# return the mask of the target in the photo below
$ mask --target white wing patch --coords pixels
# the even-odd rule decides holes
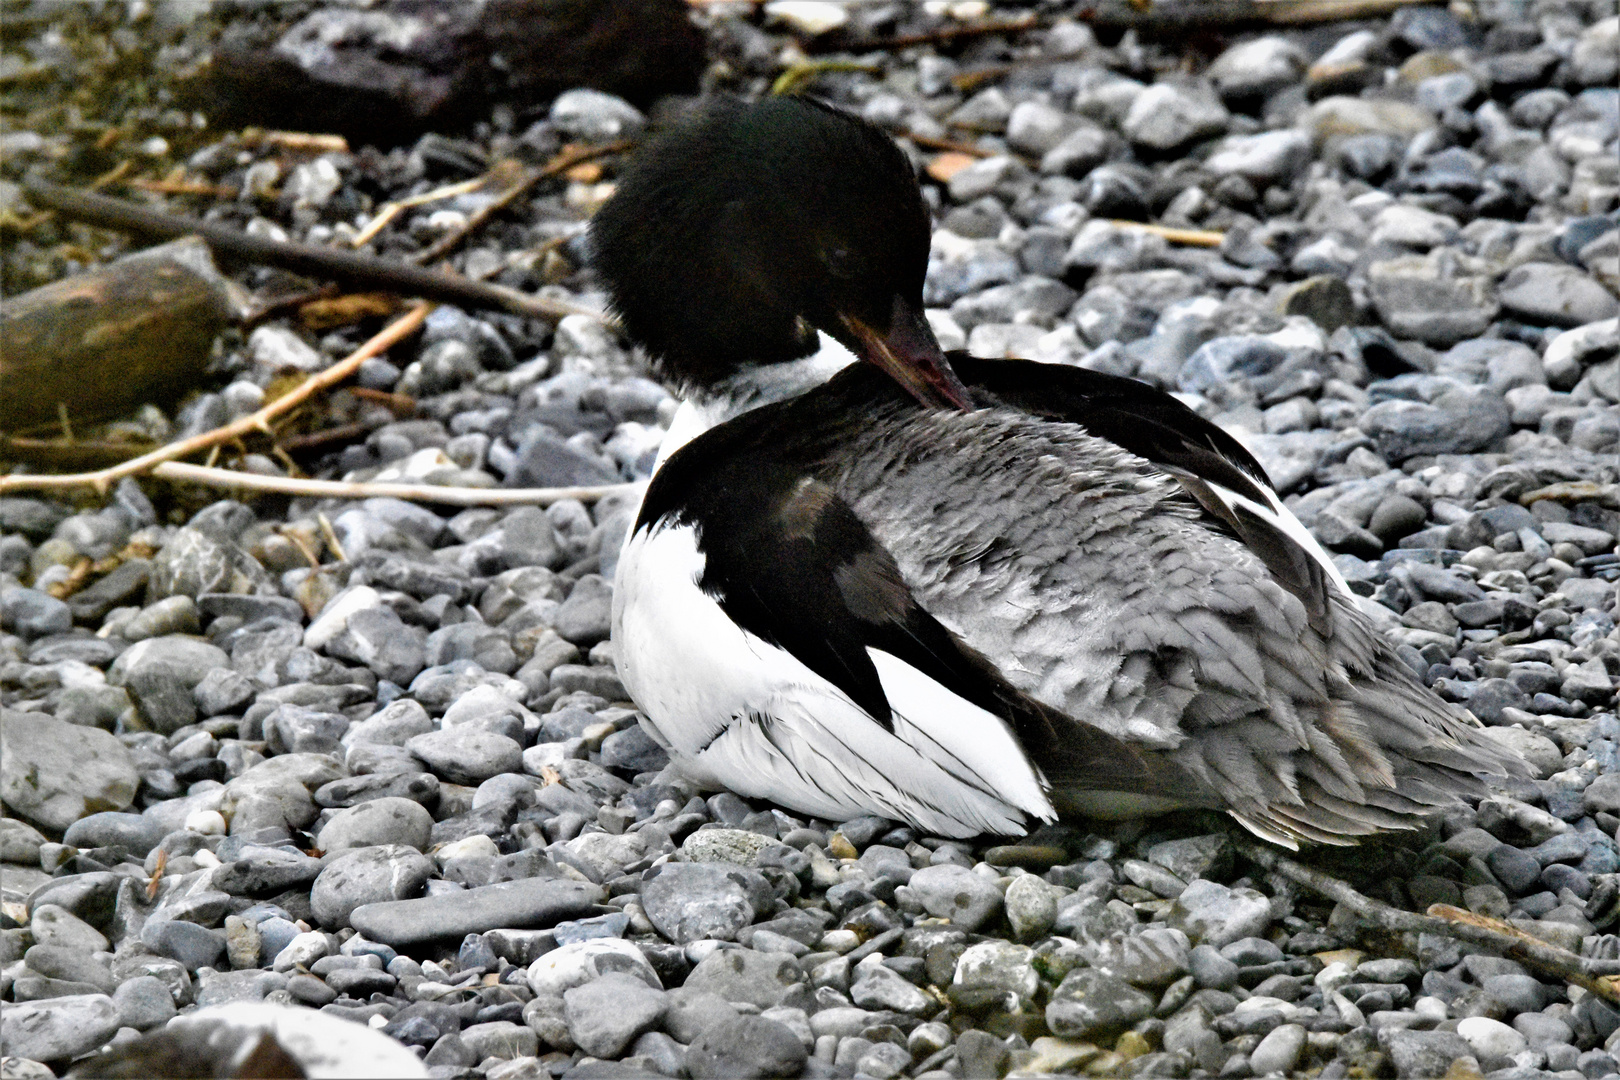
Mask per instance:
[[[866,650],[876,667],[892,712],[897,733],[907,726],[913,731],[903,736],[952,774],[965,772],[1020,809],[1046,819],[1055,813],[1045,793],[1047,785],[1003,720],[959,696],[910,665],[884,651],[870,647]]]
[[[1206,481],[1208,488],[1230,506],[1241,506],[1262,519],[1272,522],[1278,529],[1303,548],[1310,557],[1322,566],[1329,582],[1345,596],[1353,596],[1352,591],[1326,551],[1303,524],[1282,502],[1267,483],[1256,484],[1268,501],[1263,504],[1239,494],[1220,484]]]
[[[1048,821],[1057,817],[1037,775],[1003,722],[885,653],[871,652],[895,709],[891,733],[839,689],[789,653],[740,628],[696,584],[706,563],[692,527],[660,523],[639,529],[628,539],[619,566],[613,629],[620,678],[646,716],[649,732],[692,779],[836,821],[867,813],[908,821],[938,835],[1021,834],[1032,816]]]

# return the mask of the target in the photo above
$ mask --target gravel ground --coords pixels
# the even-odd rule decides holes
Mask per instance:
[[[6,1077],[45,1077],[199,1008],[233,1002],[306,1007],[368,1026],[416,1051],[433,1077],[1191,1075],[1601,1077],[1617,1073],[1620,1010],[1591,993],[1444,937],[1384,934],[1238,856],[1219,817],[1191,815],[1096,829],[1081,820],[1019,840],[945,841],[877,820],[810,821],[670,779],[614,672],[608,631],[614,564],[637,494],[511,510],[442,511],[392,500],[236,502],[125,480],[102,506],[0,498],[0,890],[0,978]],[[811,87],[910,140],[938,218],[926,300],[942,344],[1130,374],[1170,390],[1248,442],[1422,678],[1525,754],[1537,774],[1398,842],[1304,857],[1380,899],[1417,912],[1438,901],[1493,915],[1584,956],[1619,960],[1620,725],[1615,715],[1620,454],[1620,27],[1613,0],[1503,0],[1464,19],[1442,7],[1405,8],[1390,19],[1231,37],[1206,54],[1129,35],[1108,45],[1048,3],[1035,30],[861,56],[873,70],[822,72]],[[572,91],[532,118],[500,108],[475,129],[394,149],[306,155],[206,128],[164,102],[163,81],[215,19],[249,17],[223,3],[199,24],[135,3],[76,8],[21,23],[0,52],[9,121],[0,143],[3,280],[15,292],[119,253],[127,241],[31,217],[16,182],[30,172],[81,185],[114,163],[94,152],[113,126],[142,166],[244,194],[169,196],[162,205],[298,240],[351,237],[383,203],[477,175],[502,157],[543,162],[565,142],[630,138],[675,109]],[[369,436],[303,463],[316,476],[478,485],[596,484],[645,478],[675,403],[598,320],[571,315],[557,326],[440,307],[417,339],[360,369],[361,388],[415,398],[417,414],[399,420],[382,398],[338,391],[311,424],[366,423]],[[545,186],[456,257],[463,271],[599,309],[579,244],[587,214],[611,192],[611,159]],[[224,342],[211,381],[170,417],[147,406],[106,433],[165,438],[213,428],[364,341],[378,323],[320,332],[275,319]],[[798,53],[786,28],[718,4],[705,18],[714,87],[758,94]],[[369,245],[390,257],[422,250],[480,205],[477,193],[410,209]],[[1198,247],[1113,223],[1121,218],[1222,234]],[[257,449],[224,461],[260,473],[285,466]],[[245,285],[278,288],[276,273],[243,271]]]

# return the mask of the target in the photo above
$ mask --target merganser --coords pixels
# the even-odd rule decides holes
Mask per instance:
[[[884,133],[813,99],[777,97],[753,104],[719,98],[642,150],[590,227],[592,260],[626,332],[686,395],[619,561],[612,622],[618,670],[652,736],[691,780],[834,821],[875,813],[945,837],[1020,833],[1065,814],[1118,819],[1189,807],[1218,807],[1275,844],[1349,844],[1380,831],[1416,828],[1423,816],[1483,789],[1485,774],[1524,774],[1524,763],[1422,685],[1375,630],[1320,547],[1280,501],[1256,460],[1231,436],[1148,384],[1066,366],[942,353],[921,304],[931,226],[910,162]]]

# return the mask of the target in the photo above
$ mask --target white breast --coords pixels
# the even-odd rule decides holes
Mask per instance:
[[[891,732],[876,722],[841,690],[785,651],[738,627],[697,585],[705,560],[690,526],[658,525],[634,532],[621,557],[614,603],[614,633],[620,677],[646,715],[648,731],[693,779],[835,821],[866,813],[909,820],[940,836],[1025,832],[1029,818],[1056,819],[1042,782],[1005,723],[885,652],[869,651],[894,711]]]

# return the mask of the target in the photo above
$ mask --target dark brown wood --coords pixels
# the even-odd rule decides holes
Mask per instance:
[[[38,288],[0,304],[0,430],[15,433],[48,429],[60,434],[64,408],[70,425],[106,419],[148,401],[168,408],[198,384],[208,364],[216,336],[239,317],[231,286],[213,266],[205,244],[194,238],[161,246]]]
[[[330,280],[363,290],[383,290],[478,310],[499,310],[531,317],[553,319],[582,311],[572,305],[523,293],[517,290],[341,250],[247,234],[220,224],[148,210],[126,201],[30,179],[24,185],[29,202],[74,219],[107,228],[166,238],[199,235],[218,255],[282,269],[314,278]]]

